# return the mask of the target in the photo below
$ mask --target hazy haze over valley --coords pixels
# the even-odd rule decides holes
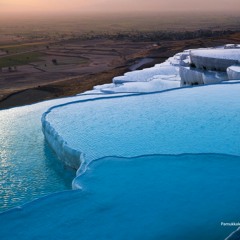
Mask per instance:
[[[176,0],[151,0],[147,1],[143,0],[132,1],[124,0],[120,0],[116,1],[112,0],[91,0],[87,1],[81,0],[73,0],[69,1],[65,0],[8,0],[0,0],[0,13],[21,13],[25,12],[32,13],[32,12],[49,13],[55,12],[56,13],[83,12],[147,12],[151,11],[156,12],[162,12],[171,11],[175,12],[190,11],[199,12],[197,11],[213,12],[217,12],[221,11],[225,13],[230,12],[240,12],[240,0],[214,0],[210,1],[206,0],[199,1],[195,0],[184,0],[180,1]]]

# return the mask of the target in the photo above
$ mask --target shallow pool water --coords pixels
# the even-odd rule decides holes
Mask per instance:
[[[98,94],[86,95],[88,94],[66,98],[53,100],[31,105],[5,110],[0,110],[0,212],[21,205],[38,198],[56,192],[72,189],[72,181],[76,175],[76,171],[65,167],[63,163],[59,161],[56,155],[45,141],[42,131],[41,117],[44,112],[54,105],[75,101],[82,99],[89,99],[98,97]]]
[[[0,239],[12,239],[13,235],[17,239],[65,239],[104,240],[108,239],[121,240],[139,239],[192,240],[217,240],[226,238],[236,227],[222,227],[220,222],[238,222],[240,217],[239,207],[240,197],[239,184],[240,158],[228,155],[206,154],[199,155],[156,155],[133,158],[124,158],[108,157],[92,162],[85,173],[78,177],[83,190],[71,191],[45,198],[40,201],[30,203],[23,208],[8,212],[8,214],[0,214],[0,225],[5,225],[0,231]]]
[[[83,158],[87,162],[107,156],[113,156],[130,157],[153,154],[210,153],[214,153],[236,155],[240,156],[240,140],[239,136],[240,128],[240,104],[239,100],[240,84],[221,84],[217,85],[209,85],[192,88],[185,88],[163,92],[122,96],[101,97],[95,99],[80,101],[55,107],[49,110],[43,117],[43,126],[44,132],[49,143],[58,154],[65,162],[68,151],[68,147],[81,153]]]
[[[88,217],[82,224],[80,221],[81,229],[89,229],[95,225],[93,237],[86,235],[86,239],[94,239],[98,236],[103,238],[109,234],[114,239],[186,239],[202,240],[223,239],[237,227],[222,227],[220,222],[239,222],[240,216],[239,207],[240,197],[239,184],[240,158],[228,155],[207,154],[187,155],[166,156],[156,155],[129,159],[109,157],[92,163],[85,175],[79,177],[79,181],[83,188],[83,192],[91,195],[91,202],[86,204],[89,212],[85,211],[83,215]]]
[[[74,171],[65,169],[58,159],[45,142],[41,129],[41,123],[40,119],[42,113],[46,108],[42,106],[29,106],[7,110],[0,111],[0,196],[0,212],[25,203],[32,200],[46,195],[50,193],[67,189],[71,189],[71,182],[75,175]]]

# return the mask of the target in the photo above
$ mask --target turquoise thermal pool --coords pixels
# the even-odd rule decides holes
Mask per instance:
[[[65,239],[104,240],[108,239],[121,240],[141,239],[192,240],[214,240],[225,239],[237,227],[224,227],[223,223],[239,222],[240,214],[239,210],[240,194],[239,188],[240,154],[240,103],[239,99],[240,81],[234,78],[240,73],[237,66],[228,67],[237,59],[219,59],[214,55],[215,51],[209,48],[194,55],[190,50],[175,55],[164,63],[148,69],[128,73],[113,79],[113,83],[95,87],[92,91],[71,98],[61,99],[15,109],[0,111],[0,143],[1,211],[28,202],[28,203],[0,214],[0,239]],[[225,52],[226,46],[220,48],[219,53]],[[229,55],[233,51],[239,54],[235,49],[227,51]],[[209,68],[199,69],[203,64]],[[201,58],[203,53],[210,57]],[[219,69],[214,66],[221,63]],[[205,83],[196,87],[190,86]],[[72,172],[69,168],[77,170]]]

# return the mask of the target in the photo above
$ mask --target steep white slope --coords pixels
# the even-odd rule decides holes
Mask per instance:
[[[223,72],[211,71],[205,71],[194,68],[186,67],[181,66],[180,69],[179,73],[181,78],[181,86],[195,85],[210,84],[220,83],[220,82],[228,80],[228,76],[227,73]]]
[[[223,81],[237,79],[239,78],[239,71],[238,66],[233,66],[234,64],[238,64],[240,60],[240,50],[237,45],[226,45],[221,47],[213,48],[192,49],[179,53],[168,59],[163,63],[157,64],[153,67],[145,69],[125,73],[124,75],[113,78],[113,83],[108,85],[98,86],[94,88],[95,92],[111,93],[128,92],[154,92],[184,86],[194,85],[211,84],[219,83]],[[172,80],[176,82],[170,82],[169,80]]]

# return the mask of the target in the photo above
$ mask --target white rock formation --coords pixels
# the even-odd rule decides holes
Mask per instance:
[[[191,50],[190,55],[191,63],[195,65],[198,69],[207,70],[222,71],[226,71],[226,69],[232,65],[238,64],[240,60],[240,49],[208,49],[204,50]]]
[[[229,80],[240,80],[240,65],[234,65],[227,68],[227,73]]]

